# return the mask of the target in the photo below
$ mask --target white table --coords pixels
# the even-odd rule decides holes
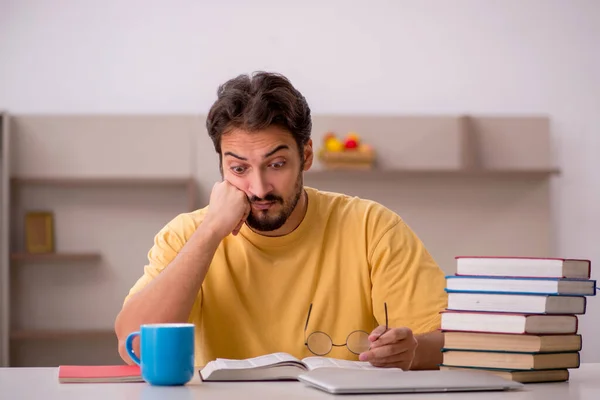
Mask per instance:
[[[144,383],[86,384],[58,384],[56,368],[0,368],[0,399],[27,399],[54,400],[58,399],[115,400],[123,399],[130,400],[145,400],[166,399],[170,400],[213,399],[227,400],[232,399],[282,399],[286,400],[301,399],[330,399],[336,396],[305,386],[298,382],[200,382],[197,372],[193,380],[184,387],[154,387]],[[345,399],[386,399],[420,400],[431,399],[478,399],[495,400],[499,399],[520,400],[600,400],[600,364],[582,364],[580,368],[571,370],[570,382],[535,384],[527,384],[524,390],[507,392],[490,392],[378,395],[341,395]]]

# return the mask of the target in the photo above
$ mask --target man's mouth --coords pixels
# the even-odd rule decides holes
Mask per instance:
[[[267,202],[253,202],[251,207],[257,210],[267,210],[271,208],[276,202],[274,201],[271,201]]]

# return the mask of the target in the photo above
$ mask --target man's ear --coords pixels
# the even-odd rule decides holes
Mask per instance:
[[[304,146],[304,162],[303,169],[304,171],[308,171],[311,167],[313,162],[313,158],[314,156],[312,139],[308,139],[310,140]]]

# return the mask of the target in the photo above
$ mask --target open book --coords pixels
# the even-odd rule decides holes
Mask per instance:
[[[287,353],[273,353],[266,355],[248,359],[238,360],[217,358],[216,360],[210,362],[203,368],[199,371],[201,379],[205,381],[246,381],[269,380],[296,380],[298,375],[306,371],[322,368],[365,369],[381,369],[373,366],[369,362],[353,361],[323,357],[307,357],[301,360]]]

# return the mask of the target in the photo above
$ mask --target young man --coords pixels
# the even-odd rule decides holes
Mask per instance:
[[[193,322],[196,327],[196,365],[201,366],[218,357],[240,359],[276,352],[286,352],[300,358],[313,355],[368,361],[373,365],[406,369],[435,369],[441,361],[440,311],[447,305],[444,275],[420,240],[399,216],[378,203],[340,194],[325,192],[303,186],[303,172],[310,168],[313,160],[310,109],[304,97],[280,74],[258,73],[251,76],[239,76],[222,85],[207,118],[207,130],[219,155],[223,181],[214,185],[208,206],[194,212],[178,215],[157,234],[143,274],[131,289],[115,322],[120,354],[126,362],[132,363],[123,346],[127,335],[146,323]]]

